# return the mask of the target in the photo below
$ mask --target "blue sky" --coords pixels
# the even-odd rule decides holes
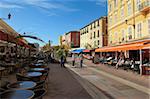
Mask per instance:
[[[45,41],[46,42],[48,42],[48,40],[51,40],[54,45],[58,44],[58,37],[63,34],[70,31],[74,30],[78,30],[84,26],[97,18],[101,17],[102,16],[106,16],[107,14],[106,1],[108,0],[0,0],[0,17],[3,18],[7,17],[7,14],[10,13],[12,14],[12,19],[10,20],[5,20],[8,24],[14,28],[15,30],[21,34],[25,33],[29,35],[33,35],[38,37]],[[28,38],[29,42],[35,42],[40,43],[41,47],[44,44],[35,40],[29,39]]]

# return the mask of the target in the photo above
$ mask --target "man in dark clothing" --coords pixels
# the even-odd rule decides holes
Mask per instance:
[[[61,63],[60,61],[61,67],[66,67],[64,66],[65,60],[65,58],[62,54],[61,59]]]

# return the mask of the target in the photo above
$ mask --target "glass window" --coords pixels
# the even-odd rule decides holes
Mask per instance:
[[[99,44],[99,39],[97,42],[98,46]]]
[[[97,36],[98,38],[99,36],[99,31],[98,29]]]
[[[128,29],[128,35],[129,39],[132,39],[132,28],[130,26]]]
[[[116,8],[117,4],[117,0],[114,0],[114,8]]]
[[[148,19],[148,31],[150,35],[150,19]]]
[[[139,9],[141,2],[141,0],[136,0],[136,5],[137,11]]]
[[[94,37],[92,38],[95,38],[95,31],[94,33]]]
[[[140,23],[138,24],[137,25],[137,36],[140,37],[142,36],[142,24]]]
[[[122,31],[122,41],[126,40],[125,39],[125,33],[123,29]]]
[[[121,8],[121,12],[120,15],[121,13],[121,18],[125,17],[124,16],[124,7]]]
[[[128,2],[128,15],[131,15],[132,11],[132,7],[130,2]]]
[[[97,22],[97,26],[99,26],[99,19]]]
[[[117,22],[117,12],[114,16],[114,20],[116,21],[113,22]]]
[[[120,0],[121,5],[123,5],[123,0]]]
[[[112,5],[110,4],[109,4],[109,11],[110,13],[112,9]]]

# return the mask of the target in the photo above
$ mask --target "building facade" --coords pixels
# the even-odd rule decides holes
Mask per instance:
[[[62,40],[61,41],[62,45],[66,45],[70,48],[76,48],[80,47],[80,32],[78,31],[71,31],[67,33],[66,33],[62,36]]]
[[[150,0],[108,0],[108,46],[115,45],[113,46],[118,45],[126,43],[143,39],[149,38],[150,36]]]
[[[95,20],[89,24],[84,27],[80,29],[80,45],[82,48],[86,48],[88,49],[92,48],[92,49],[100,47],[107,46],[107,17],[102,17],[100,18],[96,20]]]

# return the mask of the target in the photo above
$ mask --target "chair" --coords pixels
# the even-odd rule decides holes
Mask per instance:
[[[34,90],[35,95],[34,96],[32,99],[42,99],[42,97],[46,94],[46,90],[44,89],[38,89]]]
[[[44,88],[45,81],[40,81],[35,83],[37,84],[33,89],[33,90],[40,89]]]
[[[8,84],[10,84],[10,82],[3,78],[3,79],[0,80],[0,88],[5,90],[9,89],[7,87]]]
[[[0,94],[4,92],[5,90],[6,89],[0,88]]]
[[[135,73],[136,71],[139,75],[140,73],[140,71],[139,64],[135,64],[133,69]]]
[[[17,82],[18,81],[31,81],[31,79],[22,75],[18,73],[16,73]]]

